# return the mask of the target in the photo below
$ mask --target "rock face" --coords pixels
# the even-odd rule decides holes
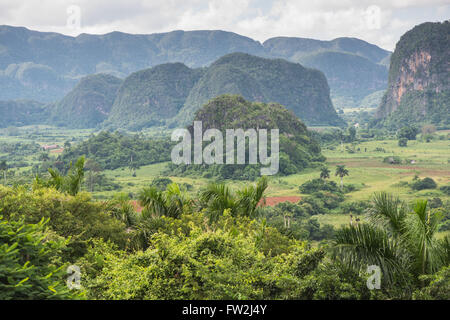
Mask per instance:
[[[450,23],[447,21],[442,23],[425,23],[417,26],[403,35],[397,44],[394,52],[391,57],[391,63],[390,67],[388,89],[377,111],[377,117],[380,123],[383,123],[390,127],[398,127],[406,124],[421,123],[426,122],[445,126],[450,125],[450,86],[449,82],[450,74]]]

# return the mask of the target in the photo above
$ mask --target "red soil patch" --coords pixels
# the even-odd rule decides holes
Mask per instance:
[[[287,202],[296,203],[301,200],[301,197],[297,196],[281,196],[279,197],[266,197],[265,200],[265,205],[264,204],[262,200],[260,203],[260,205],[264,206],[273,206],[277,205],[278,203]]]
[[[141,213],[143,209],[144,208],[140,206],[138,202],[139,201],[133,200],[129,202],[131,203],[131,204],[134,208],[136,212]]]
[[[64,150],[64,148],[59,148],[61,149],[56,149],[50,150],[50,153],[62,153]]]

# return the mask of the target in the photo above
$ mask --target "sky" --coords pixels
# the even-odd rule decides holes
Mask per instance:
[[[359,38],[392,51],[401,35],[418,24],[429,21],[442,21],[450,19],[450,0],[388,0],[376,1],[354,0],[232,0],[123,0],[0,0],[0,25],[23,26],[33,30],[57,32],[74,36],[83,33],[102,34],[115,31],[144,34],[166,32],[176,30],[222,30],[234,32],[262,42],[272,37],[278,36],[301,37],[328,40],[343,36]]]

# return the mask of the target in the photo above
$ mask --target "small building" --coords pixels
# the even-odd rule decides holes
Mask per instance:
[[[48,151],[56,149],[59,149],[60,147],[61,146],[54,144],[56,145],[43,145],[42,147],[43,151]]]

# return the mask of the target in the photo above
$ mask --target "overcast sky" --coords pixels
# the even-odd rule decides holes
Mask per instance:
[[[400,36],[415,25],[428,21],[443,21],[450,18],[450,0],[389,0],[377,1],[355,0],[234,0],[121,0],[0,0],[0,24],[23,26],[33,30],[58,32],[70,35],[85,33],[101,34],[116,31],[131,33],[146,33],[165,32],[175,30],[196,30],[219,29],[238,33],[262,42],[270,37],[279,36],[305,37],[326,40],[343,36],[356,37],[378,45],[383,48],[393,50]],[[78,7],[80,12],[78,20]]]

